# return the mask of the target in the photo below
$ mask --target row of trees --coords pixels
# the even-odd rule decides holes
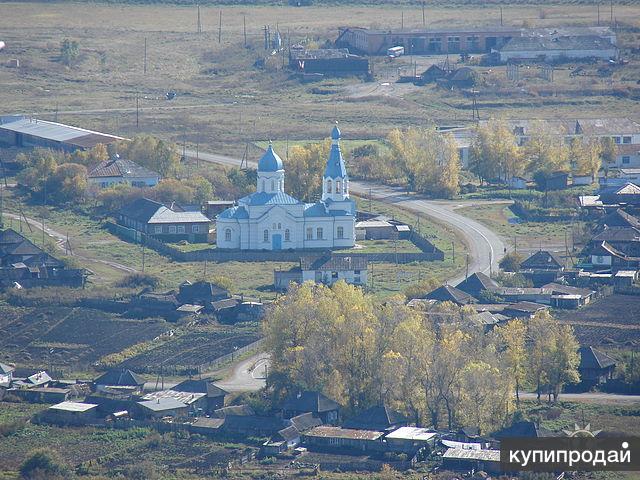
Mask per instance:
[[[394,129],[388,135],[385,142],[386,147],[383,151],[374,145],[364,145],[352,151],[352,166],[354,173],[364,178],[376,180],[386,183],[406,185],[409,189],[439,197],[450,198],[459,192],[460,163],[457,145],[451,136],[439,134],[433,126],[425,128],[410,128],[406,130]]]
[[[353,413],[383,403],[403,411],[420,425],[444,426],[475,425],[487,432],[497,429],[509,420],[514,411],[514,395],[525,385],[535,386],[540,395],[547,386],[556,397],[563,384],[577,380],[577,343],[569,326],[561,325],[546,312],[527,322],[515,320],[487,335],[473,321],[474,311],[447,303],[432,307],[427,311],[418,311],[405,306],[403,296],[379,304],[356,287],[338,281],[332,288],[305,283],[277,301],[265,319],[263,326],[272,365],[268,381],[276,398],[304,389],[317,389],[337,400]]]
[[[507,180],[514,176],[519,176],[527,173],[533,175],[545,175],[560,171],[567,172],[572,171],[577,174],[595,176],[603,165],[615,160],[616,152],[615,144],[611,138],[602,139],[583,137],[574,137],[570,143],[565,142],[564,132],[553,131],[550,125],[543,121],[534,121],[530,126],[529,139],[523,146],[519,146],[517,137],[504,119],[492,119],[478,126],[470,151],[470,170],[482,180]]]

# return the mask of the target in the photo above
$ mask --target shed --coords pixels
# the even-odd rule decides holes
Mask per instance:
[[[44,414],[44,420],[51,423],[62,425],[82,425],[96,419],[98,405],[94,404],[79,402],[65,401],[49,407]]]
[[[172,390],[183,392],[201,393],[206,395],[206,411],[210,414],[215,410],[223,407],[225,396],[229,393],[215,385],[211,379],[188,379],[174,386]]]
[[[413,454],[423,447],[433,447],[438,434],[430,429],[415,427],[403,426],[386,435],[385,440],[390,451]]]
[[[477,300],[471,295],[455,287],[449,285],[445,285],[434,290],[426,295],[425,298],[431,300],[436,300],[442,302],[447,301],[455,303],[459,305],[464,305],[472,303],[477,303]]]
[[[468,471],[472,470],[479,471],[483,471],[489,473],[500,473],[500,450],[477,450],[450,448],[442,455],[443,463],[443,468],[451,470],[459,470]]]

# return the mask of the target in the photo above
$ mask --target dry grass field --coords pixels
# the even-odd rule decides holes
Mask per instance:
[[[336,38],[339,24],[398,29],[404,11],[404,27],[419,27],[423,20],[416,6],[323,6],[304,8],[272,6],[209,6],[200,8],[204,33],[196,33],[196,6],[0,2],[0,33],[7,47],[0,54],[1,113],[34,113],[58,120],[127,135],[148,131],[192,146],[197,142],[209,149],[236,155],[244,149],[244,141],[272,138],[310,139],[326,137],[333,119],[339,119],[347,138],[380,138],[393,126],[421,125],[429,119],[442,123],[462,123],[470,121],[469,100],[458,93],[430,87],[383,84],[393,80],[399,66],[408,66],[408,57],[393,65],[383,58],[375,58],[376,82],[364,83],[358,79],[328,79],[318,84],[301,84],[284,70],[280,56],[269,59],[266,71],[253,67],[255,61],[263,58],[262,25],[277,25],[287,42],[312,41],[320,45]],[[637,115],[640,110],[637,99],[616,97],[606,94],[562,94],[565,86],[584,88],[580,81],[597,89],[612,89],[601,78],[570,80],[566,69],[557,73],[558,91],[543,96],[530,91],[499,98],[481,94],[480,106],[483,117],[500,114],[513,117],[595,116]],[[551,26],[566,24],[595,24],[596,6],[558,5],[554,6],[504,6],[504,24]],[[427,26],[496,24],[500,19],[497,6],[427,7]],[[79,41],[80,59],[75,67],[66,67],[58,61],[60,43],[65,37]],[[615,7],[615,16],[629,26],[640,23],[640,9],[633,5]],[[613,82],[628,87],[636,82],[634,62],[613,76]],[[637,44],[637,33],[620,33],[627,45]],[[140,95],[140,126],[136,129],[135,96]],[[20,69],[8,68],[5,63],[15,57],[22,63]],[[485,74],[504,80],[504,71],[495,68]],[[165,93],[173,88],[179,95],[172,102],[164,99]],[[415,58],[422,66],[443,58]],[[147,41],[147,74],[143,73],[145,37]],[[244,49],[243,24],[246,19],[248,46]],[[222,10],[221,40],[218,44],[218,20]],[[315,86],[323,94],[311,93]]]

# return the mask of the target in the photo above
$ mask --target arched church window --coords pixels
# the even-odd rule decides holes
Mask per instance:
[[[313,238],[313,229],[310,227],[306,229],[306,239],[308,240],[312,240]]]
[[[332,181],[333,180],[329,179],[327,181],[327,193],[332,193]]]
[[[274,191],[275,189],[275,180],[272,179],[271,182],[271,190]]]
[[[285,240],[286,242],[290,241],[290,231],[289,229],[285,229],[285,235],[284,233]]]
[[[231,229],[227,228],[225,231],[225,240],[226,242],[230,242],[231,240],[231,236],[232,234]]]
[[[317,239],[323,239],[323,228],[319,227],[317,229]]]
[[[277,229],[280,230],[282,229],[281,224],[282,223],[278,223],[277,225]]]
[[[283,184],[282,180],[279,180],[278,183],[278,189],[279,191],[283,191],[283,187],[282,182]]]
[[[261,191],[265,191],[265,181],[264,178],[261,182]]]
[[[336,193],[341,193],[341,184],[340,180],[337,180],[336,183]]]
[[[337,238],[339,239],[343,239],[344,237],[344,229],[342,226],[338,226],[337,229]]]
[[[269,241],[269,232],[266,228],[263,232],[263,242],[265,242],[265,243]]]

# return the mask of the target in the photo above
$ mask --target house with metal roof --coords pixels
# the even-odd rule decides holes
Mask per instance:
[[[93,390],[97,392],[108,391],[118,391],[132,393],[141,392],[145,382],[136,374],[130,370],[126,369],[111,369],[93,381]]]
[[[237,201],[237,205],[222,212],[216,218],[216,239],[218,248],[242,250],[284,250],[325,249],[353,247],[355,243],[355,202],[350,198],[349,187],[349,179],[340,146],[341,133],[337,126],[332,131],[332,145],[323,176],[323,191],[321,200],[314,203],[305,203],[284,192],[285,168],[282,160],[274,150],[271,142],[258,163],[257,191]]]
[[[167,417],[186,417],[190,409],[189,405],[186,404],[175,398],[169,397],[161,397],[151,400],[136,402],[135,412],[137,417],[148,419],[157,419]]]
[[[69,401],[65,401],[53,405],[46,410],[43,416],[44,420],[50,423],[61,425],[83,425],[97,419],[97,409],[98,405],[89,403]]]
[[[176,207],[170,208],[158,202],[145,198],[140,198],[122,208],[118,214],[118,223],[166,242],[174,242],[186,240],[192,243],[207,243],[210,220],[199,211],[182,211]]]
[[[308,281],[330,285],[340,280],[355,285],[366,285],[368,280],[368,258],[364,256],[334,255],[325,255],[321,256],[302,256],[299,265],[289,270],[274,270],[274,287],[279,290],[286,290],[292,282],[299,284]]]
[[[114,149],[110,149],[110,158],[91,169],[88,173],[87,177],[89,184],[99,188],[107,188],[115,185],[124,184],[136,187],[151,187],[157,185],[161,178],[158,173],[138,164],[131,160],[122,158],[116,153]]]
[[[99,144],[107,145],[126,139],[117,136],[98,132],[64,124],[19,116],[0,117],[0,144],[16,147],[36,147],[49,148],[71,152],[78,150],[88,150]]]
[[[448,285],[444,285],[425,295],[425,299],[443,302],[447,301],[455,303],[459,305],[464,305],[478,302],[477,299],[471,295],[455,287]]]

